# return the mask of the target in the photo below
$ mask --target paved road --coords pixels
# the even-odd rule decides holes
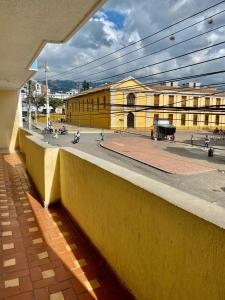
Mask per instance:
[[[98,140],[99,138],[99,134],[93,133],[82,133],[80,142],[77,144],[72,144],[73,135],[69,134],[64,136],[60,136],[57,140],[50,137],[46,137],[45,140],[54,145],[65,146],[69,146],[91,154],[131,170],[138,173],[157,180],[166,184],[200,197],[206,200],[220,205],[225,207],[225,157],[223,156],[213,157],[213,164],[218,170],[199,174],[189,175],[178,175],[166,173],[145,165],[129,158],[125,157],[106,149],[102,148]],[[192,148],[188,145],[185,149],[178,144],[174,146],[168,143],[166,144],[162,144],[162,148],[173,153],[199,160],[199,159],[203,162],[210,162],[206,152],[196,146]],[[119,136],[120,134],[110,133],[105,134],[105,139]],[[127,136],[125,133],[120,137]]]

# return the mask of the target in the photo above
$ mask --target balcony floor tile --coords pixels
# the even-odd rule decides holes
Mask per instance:
[[[91,300],[95,299],[104,300],[132,299],[127,293],[117,282],[112,276],[110,272],[99,264],[91,248],[85,241],[79,232],[66,216],[64,210],[59,206],[48,210],[42,207],[26,174],[22,160],[18,154],[0,154],[0,265],[0,300],[35,300],[76,299]]]

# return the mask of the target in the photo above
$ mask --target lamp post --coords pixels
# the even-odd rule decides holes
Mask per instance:
[[[45,75],[46,91],[46,128],[49,128],[49,122],[50,118],[49,113],[49,102],[48,87],[48,77],[47,75],[49,70],[47,65],[45,62]]]

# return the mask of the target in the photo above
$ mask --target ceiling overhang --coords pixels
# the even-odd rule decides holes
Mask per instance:
[[[61,43],[65,42],[86,23],[93,14],[101,7],[105,0],[50,0],[46,1],[38,0],[22,0],[18,1],[0,1],[0,89],[18,89],[36,72],[33,70],[29,70],[33,62],[47,43]]]

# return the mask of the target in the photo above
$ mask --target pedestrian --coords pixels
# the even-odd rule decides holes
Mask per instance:
[[[58,139],[58,129],[56,127],[54,137],[56,139]]]
[[[194,141],[194,135],[192,133],[191,138],[191,144],[193,147]]]
[[[209,139],[208,135],[206,135],[205,138],[204,143],[204,147],[207,148],[208,148],[210,140]]]
[[[104,133],[102,131],[100,134],[100,140],[103,141],[104,141]]]
[[[171,137],[172,144],[173,142],[175,145],[175,134],[173,133]]]
[[[152,128],[151,131],[151,140],[154,140],[154,133]]]

